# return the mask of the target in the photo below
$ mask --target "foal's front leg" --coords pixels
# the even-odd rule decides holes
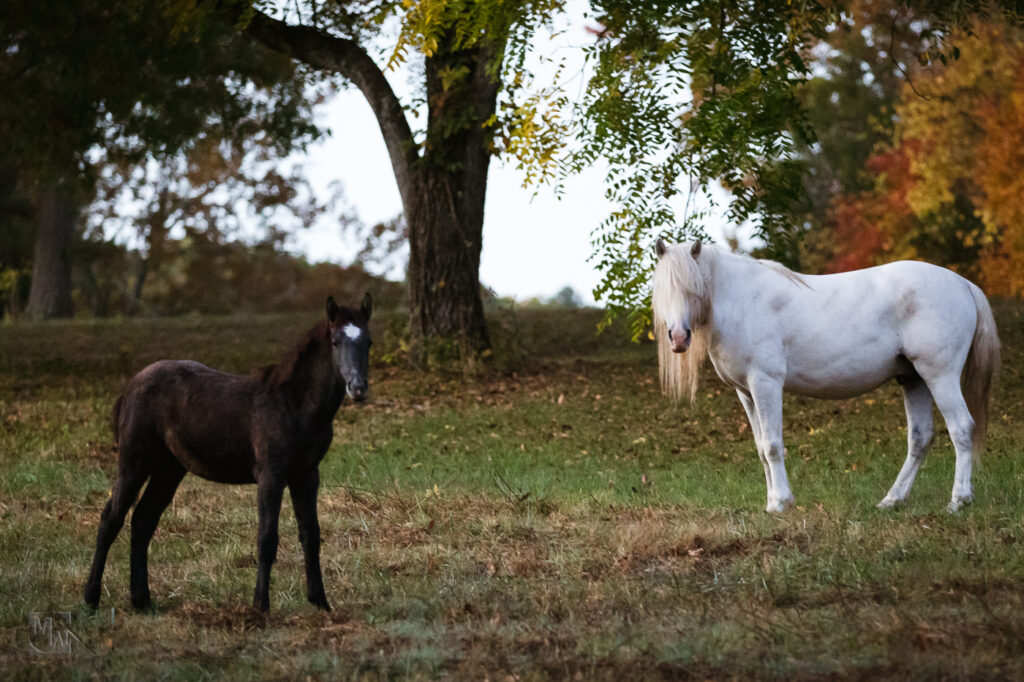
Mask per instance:
[[[254,596],[254,608],[264,612],[269,611],[269,588],[271,567],[275,560],[279,541],[278,525],[284,485],[284,476],[277,472],[262,472],[258,479],[258,568],[257,579]]]
[[[320,562],[320,548],[321,538],[317,512],[317,496],[319,480],[318,470],[315,466],[310,472],[297,477],[289,483],[289,487],[298,528],[299,539],[303,549],[306,572],[307,596],[309,602],[320,609],[330,611],[323,584]]]
[[[782,386],[780,382],[763,375],[751,377],[750,384],[750,391],[758,421],[761,427],[761,443],[771,478],[768,485],[768,502],[765,510],[771,512],[781,512],[795,503],[789,484],[784,462],[785,453],[782,435]]]

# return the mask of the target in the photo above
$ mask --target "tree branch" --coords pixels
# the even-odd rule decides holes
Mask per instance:
[[[350,81],[364,94],[376,117],[387,147],[395,176],[404,205],[408,209],[411,205],[413,191],[412,182],[413,165],[418,156],[411,129],[402,106],[382,71],[360,45],[353,40],[332,36],[312,27],[291,25],[256,11],[244,31],[268,48],[299,60],[314,68],[336,72]]]
[[[930,101],[931,98],[918,91],[910,75],[902,66],[897,59],[894,53],[895,45],[895,35],[897,18],[893,16],[890,29],[890,41],[888,50],[892,65],[904,76],[905,80],[915,94],[923,100]]]

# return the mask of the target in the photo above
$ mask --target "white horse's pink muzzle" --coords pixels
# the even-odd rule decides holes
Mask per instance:
[[[690,329],[678,329],[674,332],[670,329],[668,333],[672,351],[676,353],[681,353],[686,352],[690,345],[692,337],[692,333]]]

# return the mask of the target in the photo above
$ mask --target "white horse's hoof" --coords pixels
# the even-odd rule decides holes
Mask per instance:
[[[876,505],[877,508],[883,510],[896,508],[902,506],[904,502],[904,500],[896,498],[891,498],[887,496]]]
[[[770,513],[781,513],[785,511],[789,508],[795,505],[795,499],[791,495],[789,498],[782,500],[775,500],[769,501],[766,507],[766,511]]]
[[[957,513],[966,507],[972,504],[973,500],[973,495],[969,496],[965,496],[953,498],[947,508],[948,513],[953,514]]]

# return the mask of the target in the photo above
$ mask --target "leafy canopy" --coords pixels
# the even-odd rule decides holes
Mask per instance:
[[[805,201],[799,150],[809,148],[816,140],[797,89],[811,75],[813,51],[853,4],[864,14],[862,3],[721,0],[633,2],[625,0],[596,0],[590,4],[600,26],[596,42],[585,50],[592,71],[581,100],[572,104],[571,123],[561,128],[563,153],[552,157],[539,154],[525,161],[541,166],[539,178],[561,178],[603,161],[608,166],[606,193],[617,208],[593,233],[594,261],[604,275],[594,294],[608,303],[610,314],[628,313],[635,337],[645,332],[649,323],[649,274],[655,260],[650,248],[656,238],[705,237],[704,228],[716,208],[714,188],[722,186],[730,196],[723,215],[733,225],[748,224],[765,243],[768,256],[790,262],[801,227],[797,217]],[[968,0],[954,4],[926,1],[909,3],[928,31],[928,40],[919,41],[921,61],[947,61],[943,41],[969,17],[991,7],[991,3]],[[998,8],[1012,16],[1016,4],[1009,1]],[[898,59],[911,50],[901,42]]]
[[[789,208],[800,196],[800,172],[793,160],[796,143],[808,144],[813,136],[794,90],[808,72],[803,52],[824,34],[826,26],[839,16],[832,3],[750,2],[659,2],[638,4],[619,0],[603,0],[593,4],[604,28],[596,44],[587,51],[595,70],[577,110],[584,145],[565,159],[565,168],[573,173],[603,158],[608,164],[607,196],[619,207],[593,232],[594,260],[605,275],[594,295],[605,299],[613,313],[628,312],[635,336],[648,328],[649,273],[654,261],[650,246],[656,238],[704,237],[708,211],[693,209],[702,202],[714,207],[713,186],[719,183],[733,195],[725,214],[731,223],[753,222],[754,230],[781,253],[790,236]]]
[[[889,142],[878,147],[866,164],[875,182],[868,190],[839,197],[836,202],[835,241],[842,256],[833,259],[833,269],[847,269],[898,258],[920,258],[945,265],[978,280],[991,296],[1024,296],[1024,214],[1020,201],[1024,188],[1024,38],[1020,27],[995,18],[974,21],[969,29],[954,35],[960,58],[939,63],[915,75],[914,86],[906,84],[895,110],[898,123]]]

